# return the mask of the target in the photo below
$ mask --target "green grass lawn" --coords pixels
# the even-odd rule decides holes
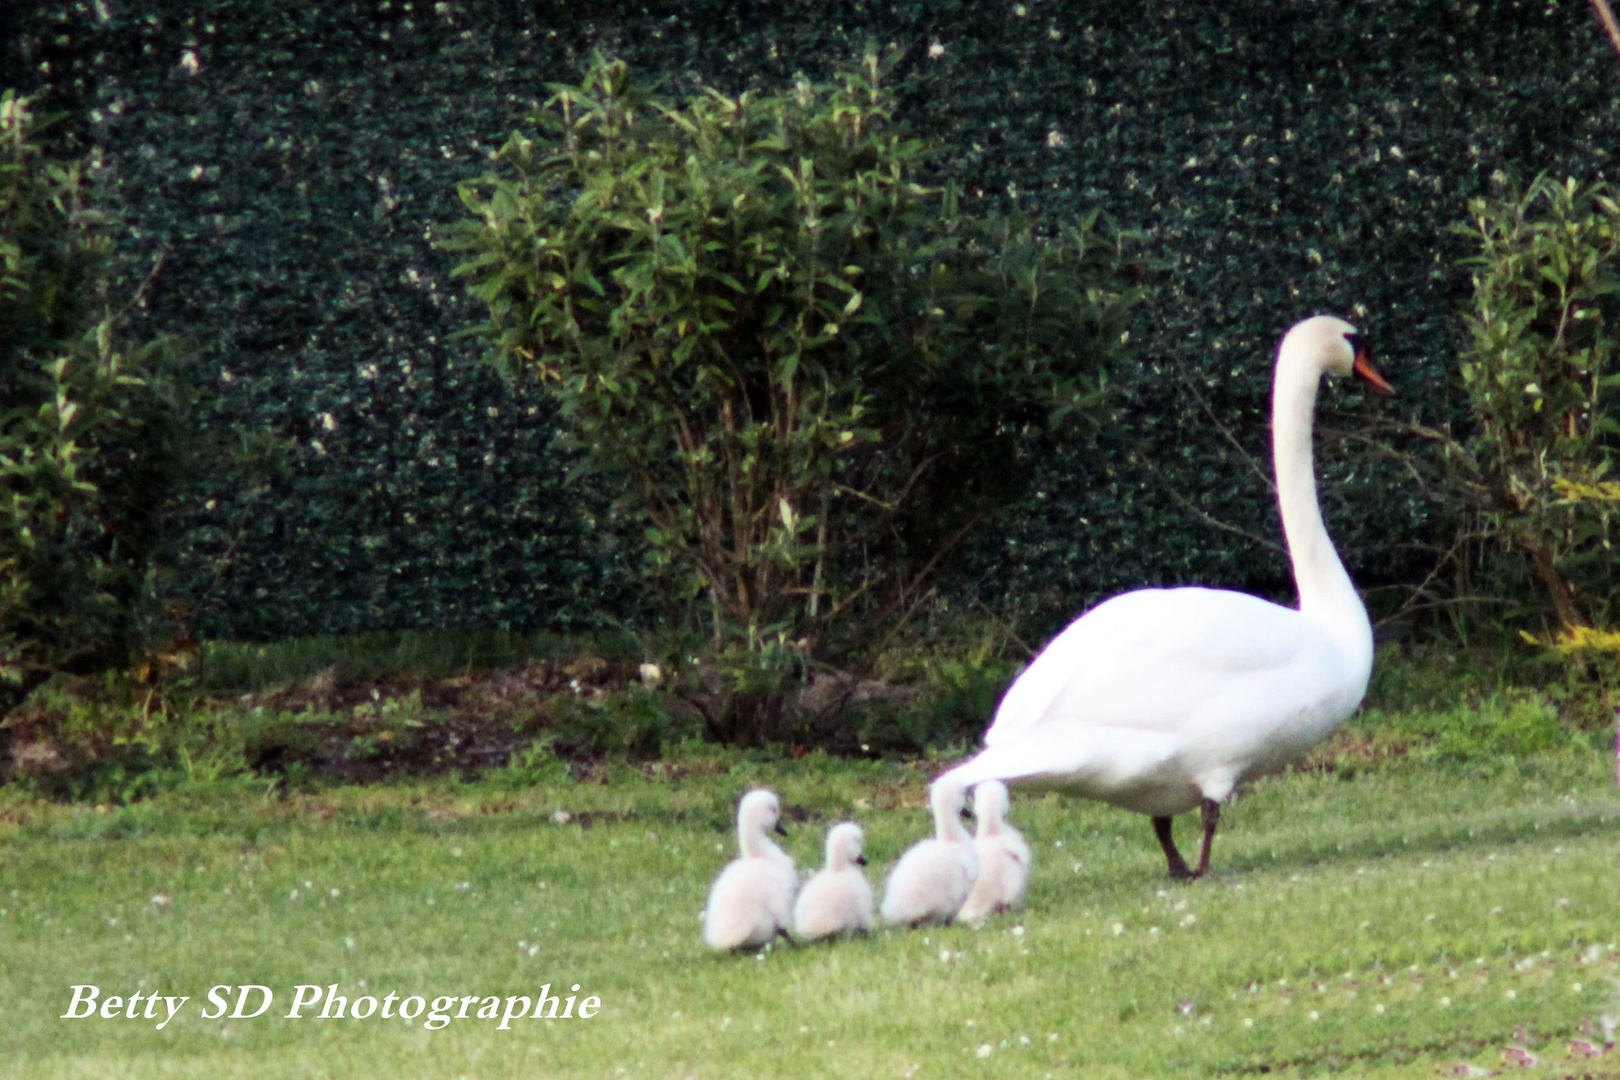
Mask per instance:
[[[1610,757],[1593,749],[1462,764],[1404,759],[1353,775],[1297,773],[1260,782],[1224,814],[1211,878],[1172,885],[1145,818],[1091,804],[1014,795],[1013,815],[1037,853],[1027,910],[984,927],[879,932],[865,939],[751,955],[713,955],[700,944],[698,920],[709,882],[733,853],[732,805],[749,786],[772,786],[788,806],[789,848],[802,865],[819,863],[825,827],[846,817],[866,825],[873,883],[926,828],[925,768],[809,757],[793,763],[694,748],[657,767],[615,767],[575,782],[555,765],[470,786],[349,788],[283,798],[246,782],[183,791],[124,808],[51,805],[0,793],[0,1072],[15,1077],[341,1077],[1176,1076],[1266,1072],[1427,1077],[1464,1062],[1500,1071],[1505,1047],[1525,1048],[1544,1062],[1525,1075],[1620,1076],[1620,1050],[1586,1063],[1566,1056],[1584,1028],[1599,1045],[1620,1011],[1620,806]],[[534,996],[541,986],[602,1001],[591,1019],[478,1020],[479,1002],[438,1031],[416,1019],[285,1019],[296,986],[335,984],[343,996]],[[63,1019],[75,984],[97,984],[102,994],[190,996],[162,1031],[153,1019]],[[274,1006],[256,1019],[202,1019],[210,986],[250,983],[274,989]]]

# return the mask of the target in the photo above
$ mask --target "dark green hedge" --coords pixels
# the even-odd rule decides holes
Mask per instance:
[[[574,79],[588,50],[599,46],[680,88],[700,78],[728,88],[785,84],[797,69],[820,78],[871,39],[908,48],[906,112],[915,129],[954,148],[948,169],[973,191],[1065,218],[1097,205],[1136,229],[1166,266],[1155,301],[1142,311],[1119,423],[1052,472],[1023,512],[978,537],[958,575],[993,599],[1035,606],[1054,619],[1103,593],[1145,583],[1195,580],[1287,593],[1269,488],[1232,445],[1234,439],[1269,473],[1264,410],[1273,341],[1294,319],[1325,309],[1356,317],[1403,396],[1388,408],[1436,421],[1456,407],[1448,382],[1468,280],[1454,265],[1466,242],[1442,231],[1508,174],[1602,175],[1620,125],[1619,64],[1579,1],[1191,4],[912,2],[647,3],[389,0],[307,4],[42,0],[1,26],[9,82],[48,89],[103,155],[133,224],[136,254],[169,253],[151,295],[150,321],[195,339],[220,420],[269,425],[296,445],[285,482],[247,509],[216,479],[198,508],[197,568],[245,524],[229,577],[212,587],[194,574],[211,633],[251,637],[370,628],[492,624],[565,625],[634,607],[633,547],[589,526],[603,500],[569,483],[546,400],[532,388],[507,386],[477,364],[477,346],[449,339],[476,316],[426,243],[425,223],[458,215],[453,192],[555,80]],[[1357,575],[1383,604],[1430,564],[1446,522],[1396,468],[1362,455],[1324,460],[1329,520]],[[1359,394],[1330,391],[1322,421],[1341,430],[1362,425]]]

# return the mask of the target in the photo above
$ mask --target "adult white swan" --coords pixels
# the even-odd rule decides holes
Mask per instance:
[[[944,775],[965,788],[992,778],[1091,798],[1150,815],[1173,878],[1196,878],[1206,871],[1221,804],[1241,780],[1281,767],[1330,734],[1360,704],[1370,673],[1374,646],[1368,616],[1322,524],[1313,470],[1312,421],[1321,375],[1357,375],[1383,394],[1394,392],[1370,365],[1360,334],[1339,318],[1318,315],[1289,329],[1278,351],[1273,392],[1273,446],[1279,503],[1299,598],[1297,611],[1239,592],[1194,587],[1138,590],[1109,599],[1073,622],[1046,647],[1008,690],[985,737],[986,750]],[[1203,845],[1196,869],[1189,870],[1171,837],[1171,816],[1202,807]]]

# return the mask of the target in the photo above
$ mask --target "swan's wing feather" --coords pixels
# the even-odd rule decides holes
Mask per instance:
[[[991,747],[1015,741],[1034,728],[1060,719],[1067,725],[1094,725],[1171,732],[1200,706],[1252,676],[1284,671],[1322,643],[1320,631],[1298,612],[1243,593],[1199,588],[1138,590],[1108,600],[1070,624],[1035,659],[1007,692],[984,739]]]

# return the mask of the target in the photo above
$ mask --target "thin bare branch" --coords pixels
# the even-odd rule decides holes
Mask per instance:
[[[1172,487],[1166,485],[1166,489],[1176,503],[1212,527],[1241,537],[1279,555],[1286,560],[1290,556],[1285,547],[1262,535],[1218,519],[1192,502]]]
[[[1610,41],[1618,54],[1620,54],[1620,24],[1607,0],[1591,0],[1592,6]]]
[[[1270,469],[1264,466],[1242,443],[1214,409],[1192,376],[1177,364],[1174,369],[1184,387],[1193,397],[1214,426],[1217,432],[1234,450],[1247,467],[1259,478],[1269,491],[1275,492],[1275,483]]]

